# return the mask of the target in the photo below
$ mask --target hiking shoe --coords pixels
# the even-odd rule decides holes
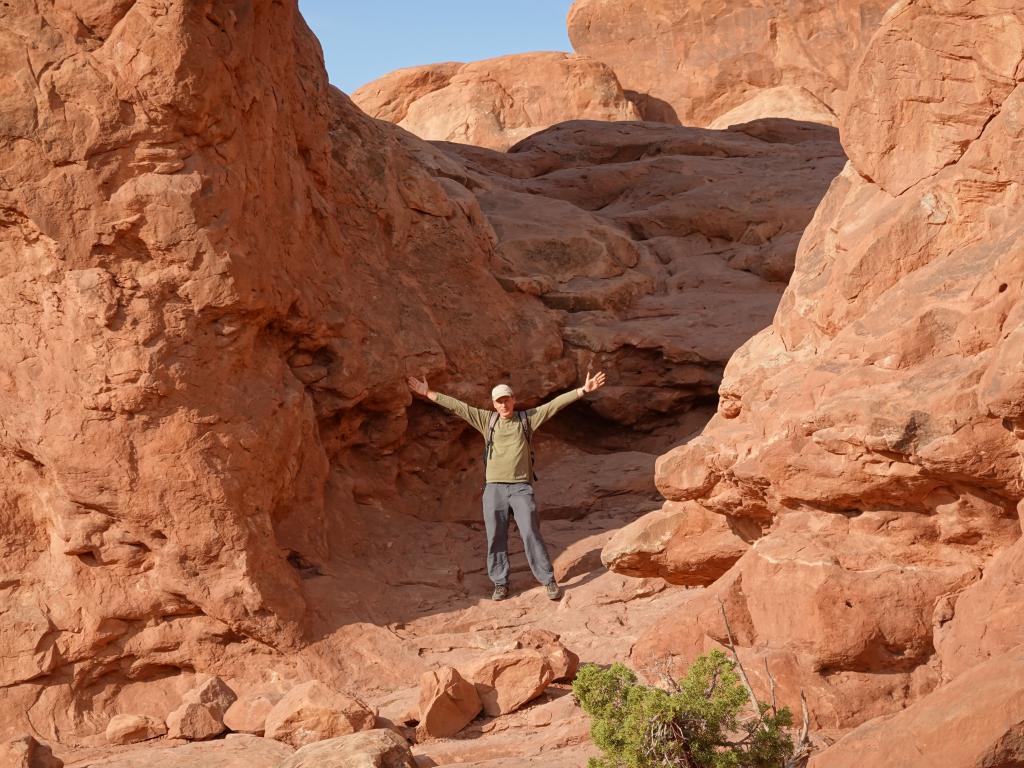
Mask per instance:
[[[560,599],[563,593],[561,587],[553,580],[545,586],[547,597],[552,600],[556,600]]]
[[[496,585],[493,591],[491,599],[495,601],[500,601],[506,599],[508,596],[508,585]]]

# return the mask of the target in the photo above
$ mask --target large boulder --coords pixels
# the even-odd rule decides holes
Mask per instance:
[[[601,551],[602,562],[608,569],[621,574],[643,578],[660,577],[671,583],[687,586],[705,586],[712,583],[728,570],[750,547],[749,541],[760,536],[761,528],[744,521],[731,522],[726,516],[715,514],[692,502],[668,502],[660,509],[647,514],[618,531]]]
[[[577,119],[615,121],[640,119],[639,112],[625,96],[611,69],[604,64],[584,56],[552,52],[541,52],[506,56],[465,64],[445,63],[398,70],[353,91],[353,102],[372,116],[391,121],[425,139],[451,141],[504,150],[530,135],[560,122]]]
[[[376,721],[376,713],[358,700],[338,692],[318,681],[313,680],[294,687],[277,702],[266,717],[264,735],[269,738],[287,743],[296,748],[318,741],[373,728]]]
[[[568,34],[575,50],[609,65],[646,119],[686,125],[722,127],[764,117],[782,117],[835,125],[844,108],[850,77],[888,6],[890,0],[846,0],[836,3],[813,0],[797,3],[774,0],[762,3],[710,3],[693,0],[575,0],[568,15]]]
[[[235,732],[263,735],[265,728],[265,724],[267,717],[275,705],[279,702],[283,695],[279,693],[266,691],[254,691],[242,695],[226,710],[223,720],[228,729]]]
[[[542,694],[555,677],[555,673],[546,654],[531,648],[523,648],[489,656],[472,663],[462,670],[462,676],[475,685],[485,712],[493,717],[512,712]]]

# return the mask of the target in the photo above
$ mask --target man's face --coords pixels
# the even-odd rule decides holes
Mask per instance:
[[[493,401],[494,407],[502,418],[510,418],[514,412],[515,400],[515,396],[504,396]]]

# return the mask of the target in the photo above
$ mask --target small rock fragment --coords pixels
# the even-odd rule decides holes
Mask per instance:
[[[454,735],[464,727],[482,710],[483,706],[474,684],[466,680],[452,667],[446,666],[426,673],[421,678],[421,687],[419,705],[419,725],[416,733],[423,738],[441,738]]]
[[[107,740],[110,744],[123,745],[152,739],[166,734],[168,729],[163,721],[149,716],[130,714],[119,714],[110,719],[105,734]]]
[[[167,719],[167,734],[172,738],[181,738],[191,740],[202,740],[215,737],[225,730],[224,715],[236,698],[235,693],[218,677],[212,677],[184,695],[181,706],[170,714]]]
[[[224,716],[224,723],[228,729],[234,732],[260,735],[264,734],[266,718],[275,705],[279,702],[283,695],[279,693],[262,691],[241,696],[228,708]]]
[[[545,654],[552,669],[554,675],[553,682],[574,680],[579,664],[579,656],[562,645],[559,634],[543,629],[529,629],[519,635],[516,640],[516,648],[532,648]]]

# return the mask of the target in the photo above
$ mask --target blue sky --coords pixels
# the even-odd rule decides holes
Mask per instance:
[[[348,0],[299,0],[300,10],[322,44],[330,81],[347,93],[397,68],[444,61],[470,61],[507,54],[534,51],[571,51],[564,21],[572,0],[516,0],[512,3],[487,0],[378,0],[367,2]]]

